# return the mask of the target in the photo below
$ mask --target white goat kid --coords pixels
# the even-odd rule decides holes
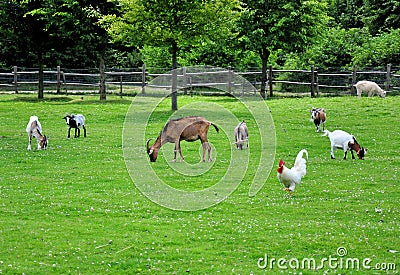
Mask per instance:
[[[243,150],[243,146],[244,142],[246,142],[248,148],[248,129],[245,121],[244,120],[237,126],[236,126],[234,130],[235,140],[236,147],[241,150]]]
[[[358,98],[361,98],[362,93],[364,92],[368,92],[368,97],[372,97],[376,92],[380,97],[384,98],[386,95],[386,91],[385,91],[378,86],[375,82],[369,81],[358,81],[354,86],[356,87],[357,91]]]
[[[42,127],[39,121],[37,116],[31,116],[26,128],[26,132],[28,133],[29,142],[28,145],[27,150],[31,150],[31,145],[32,137],[36,137],[38,144],[38,150],[43,149],[47,149],[48,143],[48,138],[44,135],[42,135]]]

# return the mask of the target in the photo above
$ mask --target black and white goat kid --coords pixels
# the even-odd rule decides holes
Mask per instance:
[[[84,130],[84,137],[86,137],[85,117],[81,114],[76,114],[76,115],[67,113],[65,117],[62,119],[65,119],[66,123],[69,127],[68,132],[68,138],[70,138],[70,132],[71,128],[74,128],[75,130],[74,136],[75,138],[80,137],[80,128],[82,127]]]

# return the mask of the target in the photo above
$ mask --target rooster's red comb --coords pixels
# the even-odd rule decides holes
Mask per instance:
[[[282,166],[286,163],[282,160],[280,160],[279,165],[280,168]]]

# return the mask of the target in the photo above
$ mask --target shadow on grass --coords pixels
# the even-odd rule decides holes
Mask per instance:
[[[41,99],[36,98],[38,97],[28,96],[20,96],[13,98],[6,101],[19,102],[40,103],[41,102],[69,102],[73,100],[72,98],[63,96],[59,97],[52,97]]]
[[[98,99],[98,96],[94,97],[95,96],[82,96],[76,97],[58,96],[54,96],[46,97],[43,99],[39,99],[35,96],[17,96],[10,98],[2,99],[0,95],[0,101],[5,102],[12,102],[35,103],[41,103],[45,102],[57,104],[80,104],[84,105],[91,104],[118,104],[116,105],[125,104],[130,104],[132,100],[129,98],[126,99],[122,98],[111,97],[111,98],[104,101]]]

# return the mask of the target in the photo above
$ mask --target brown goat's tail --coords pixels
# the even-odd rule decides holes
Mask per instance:
[[[215,127],[213,128],[215,128],[217,133],[219,133],[219,129],[216,125],[211,122],[211,125]]]

